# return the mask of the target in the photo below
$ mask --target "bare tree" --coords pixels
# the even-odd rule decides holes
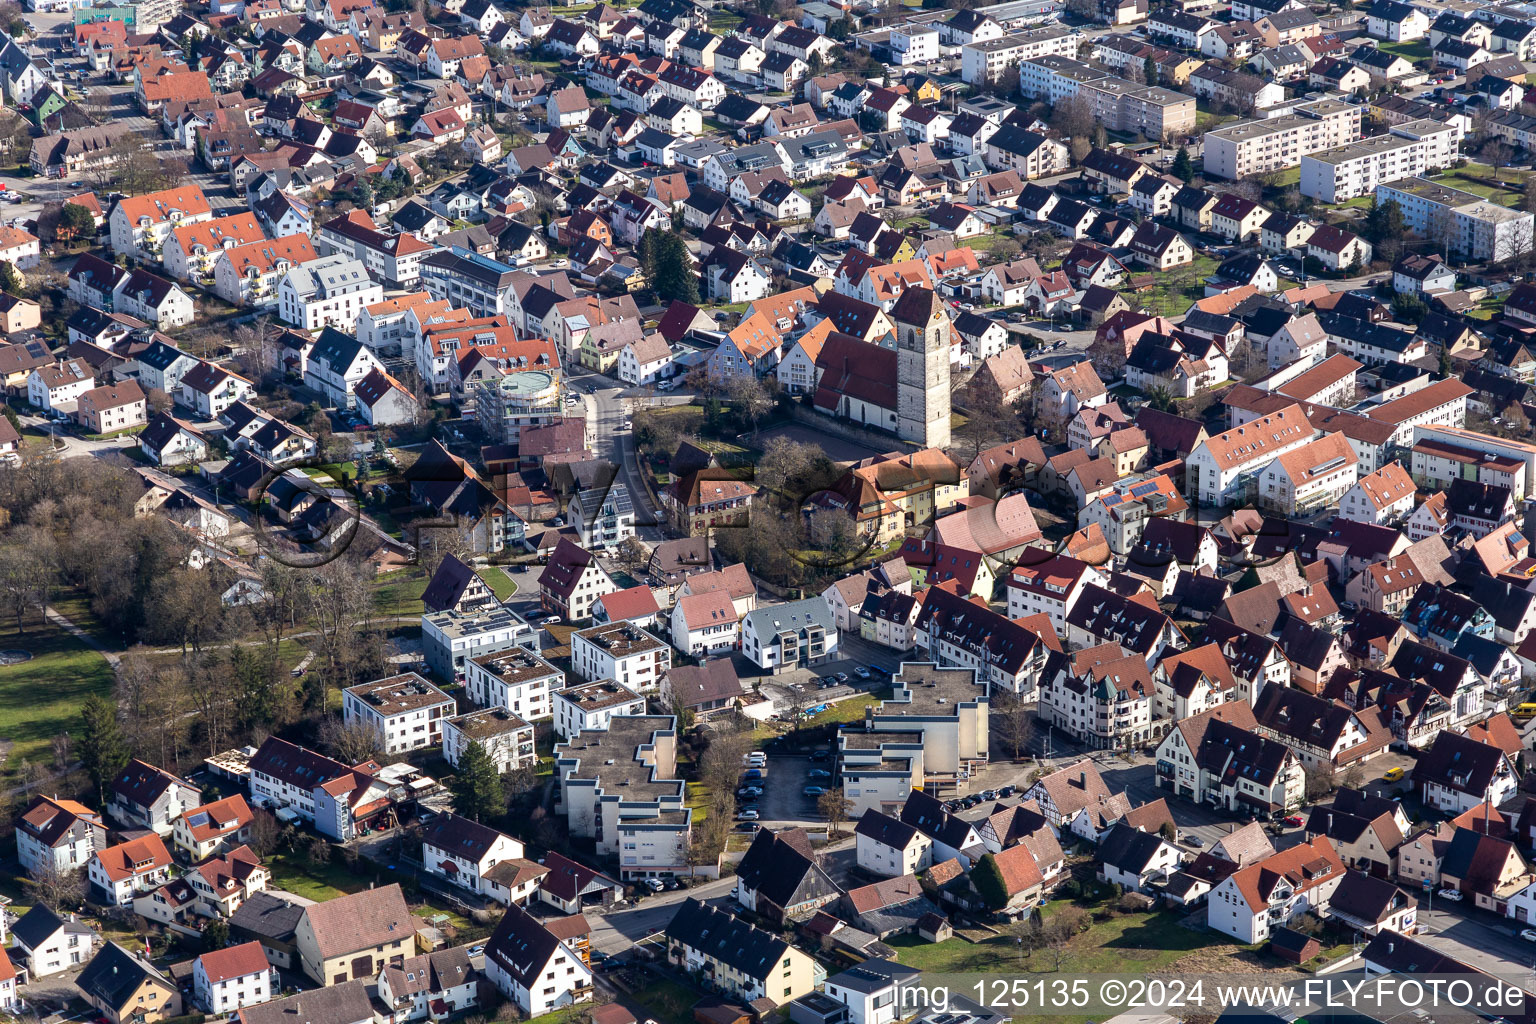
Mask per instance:
[[[841,835],[841,825],[847,821],[852,808],[852,802],[845,797],[840,789],[834,786],[828,788],[818,797],[817,804],[818,810],[828,823],[829,838],[836,839]]]
[[[334,757],[345,764],[352,765],[375,759],[381,752],[381,738],[377,729],[359,722],[346,722],[338,716],[333,715],[326,718],[320,728],[320,743]]]
[[[56,913],[77,909],[83,904],[85,896],[84,872],[79,869],[61,872],[51,863],[45,863],[32,872],[30,877],[23,882],[23,887],[35,902],[42,904]]]
[[[1007,691],[1000,691],[993,698],[989,719],[996,731],[1000,742],[1012,752],[1012,756],[1017,759],[1028,750],[1035,734],[1035,717],[1030,707],[1018,694]]]

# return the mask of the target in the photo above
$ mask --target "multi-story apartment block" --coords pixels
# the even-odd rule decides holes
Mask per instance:
[[[105,849],[107,830],[99,814],[75,801],[40,796],[36,798],[17,821],[15,831],[18,861],[24,870],[34,875],[51,871],[62,874],[85,867],[95,852]]]
[[[1106,125],[1110,130],[1142,134],[1149,138],[1161,139],[1191,133],[1195,127],[1196,99],[1192,96],[1155,86],[1139,84],[1116,78],[1103,78],[1081,84],[1079,92],[1090,100],[1095,120]]]
[[[1455,128],[1435,121],[1422,120],[1391,127],[1388,135],[1375,137],[1303,157],[1301,163],[1300,189],[1302,194],[1322,202],[1337,203],[1372,193],[1378,185],[1449,166],[1457,157],[1459,148],[1455,140]]]
[[[345,255],[339,254],[316,259],[290,269],[278,285],[278,315],[286,322],[314,332],[328,325],[347,333],[354,331],[357,318],[366,306],[379,302],[383,297],[382,285],[375,282],[362,262]]]
[[[565,688],[554,695],[554,727],[557,734],[565,739],[572,739],[584,731],[605,731],[615,716],[644,715],[647,704],[646,699],[629,688],[610,679],[601,679]]]
[[[387,754],[396,754],[438,745],[442,740],[440,722],[456,712],[455,700],[419,675],[411,672],[349,687],[343,692],[343,715],[345,723],[371,729],[377,733]]]
[[[475,390],[475,406],[479,422],[487,432],[507,444],[517,444],[525,428],[547,425],[561,419],[560,388],[560,371],[556,368],[526,370],[494,376],[477,384]]]
[[[463,612],[451,610],[423,614],[422,631],[424,656],[429,670],[440,679],[452,681],[463,674],[465,662],[472,658],[521,646],[537,654],[539,646],[537,631],[511,609],[498,606],[483,611]]]
[[[613,680],[641,694],[656,692],[661,678],[671,666],[671,647],[627,620],[596,626],[573,633],[570,640],[572,670],[584,680]]]
[[[1094,119],[1112,130],[1139,132],[1152,139],[1192,131],[1195,123],[1195,98],[1155,86],[1141,85],[1113,76],[1100,69],[1065,56],[1051,55],[1023,61],[1019,66],[1021,94],[1041,99],[1054,105],[1082,94],[1090,104]]]
[[[1419,177],[1411,177],[1379,184],[1374,192],[1378,202],[1395,201],[1402,211],[1405,227],[1468,261],[1500,261],[1521,255],[1535,244],[1536,216],[1529,212],[1496,205],[1479,196]]]
[[[1323,99],[1296,107],[1294,112],[1266,119],[1246,121],[1207,132],[1203,140],[1206,176],[1235,180],[1298,166],[1302,157],[1353,143],[1361,137],[1361,107],[1334,99]]]
[[[531,724],[503,708],[486,708],[443,720],[442,727],[444,759],[456,767],[471,742],[479,743],[502,774],[536,764],[535,731]]]
[[[438,250],[424,257],[418,265],[421,285],[435,300],[447,300],[455,307],[468,308],[475,317],[512,314],[516,302],[512,278],[516,272],[515,268],[458,246],[447,250]]]
[[[1080,33],[1064,27],[1051,27],[1017,33],[961,46],[961,77],[966,83],[974,85],[994,82],[1009,68],[1031,59],[1047,56],[1076,57]]]
[[[552,715],[551,694],[565,685],[564,674],[547,661],[532,652],[519,647],[513,649],[474,658],[466,663],[466,694],[476,704],[487,707],[503,708],[528,721],[535,721]]]
[[[606,731],[586,732],[555,747],[556,809],[565,815],[571,836],[594,839],[598,854],[618,859],[622,878],[669,876],[686,870],[693,812],[686,805],[685,787],[676,769],[677,732],[673,716],[615,716]]]

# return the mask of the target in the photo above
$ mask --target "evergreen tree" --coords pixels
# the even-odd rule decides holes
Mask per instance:
[[[1186,147],[1180,146],[1171,166],[1171,173],[1182,181],[1189,182],[1194,176],[1194,170],[1192,161]]]
[[[12,296],[20,296],[24,294],[25,282],[13,264],[8,261],[0,261],[0,290]]]
[[[650,256],[654,266],[652,286],[658,298],[667,301],[679,301],[694,303],[699,301],[698,280],[693,268],[691,255],[683,238],[675,232],[659,233],[652,243]]]
[[[454,797],[456,813],[478,822],[482,817],[499,813],[505,806],[506,801],[501,778],[496,766],[481,744],[472,740],[461,756],[456,777],[449,787]]]
[[[59,231],[71,239],[88,238],[94,234],[95,228],[94,220],[89,210],[80,204],[68,203],[62,207],[59,223]]]
[[[1157,61],[1150,55],[1144,59],[1144,76],[1146,84],[1150,86],[1155,86],[1159,84],[1159,73]]]
[[[1009,897],[1007,885],[993,855],[989,852],[979,860],[971,872],[971,884],[991,909],[998,910],[1007,905]]]
[[[80,757],[103,802],[107,785],[128,763],[129,755],[118,724],[114,705],[94,694],[81,705],[83,727],[78,746]]]

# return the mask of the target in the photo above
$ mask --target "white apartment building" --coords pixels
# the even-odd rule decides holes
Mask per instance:
[[[527,622],[510,609],[498,606],[483,611],[463,612],[452,610],[424,613],[421,624],[424,656],[430,671],[440,678],[450,681],[463,674],[466,661],[475,657],[520,646],[536,652],[538,647],[537,633]]]
[[[1533,233],[1536,229],[1536,216],[1529,212],[1498,206],[1478,196],[1419,177],[1411,177],[1378,185],[1375,191],[1378,202],[1395,201],[1402,210],[1405,226],[1414,233],[1444,245],[1445,249],[1469,261],[1500,261],[1520,255],[1533,244]]]
[[[1325,203],[1338,203],[1371,193],[1380,185],[1448,166],[1457,158],[1459,150],[1454,127],[1425,119],[1392,126],[1388,135],[1375,137],[1312,155],[1302,156],[1301,163],[1300,190],[1302,194]]]
[[[917,65],[937,60],[940,54],[938,30],[928,25],[909,23],[891,28],[888,44],[893,54],[893,63],[903,66]]]
[[[1336,432],[1324,435],[1276,458],[1260,471],[1258,494],[1261,507],[1277,510],[1288,516],[1305,515],[1336,504],[1358,479],[1358,463],[1345,435]]]
[[[686,870],[692,813],[686,805],[684,782],[676,776],[677,721],[671,716],[648,715],[615,717],[606,731],[585,733],[555,747],[555,777],[557,781],[557,811],[565,815],[572,836],[595,839],[598,855],[618,858],[622,878],[665,876]]]
[[[52,870],[62,874],[85,867],[95,852],[105,848],[107,831],[99,814],[76,801],[40,796],[17,819],[15,828],[18,862],[25,871],[35,874]]]
[[[584,680],[612,680],[638,693],[645,694],[656,692],[662,676],[671,666],[671,647],[630,622],[620,621],[596,626],[573,633],[571,637],[571,669]]]
[[[1043,28],[1004,36],[961,46],[961,78],[968,84],[977,85],[995,81],[1010,67],[1021,64],[1025,61],[1047,56],[1075,57],[1078,48],[1079,34],[1066,28]]]
[[[1270,118],[1242,122],[1205,133],[1203,140],[1205,158],[1204,169],[1207,176],[1236,180],[1255,174],[1262,174],[1299,166],[1302,157],[1353,143],[1361,138],[1361,107],[1334,99],[1325,99],[1298,106],[1294,112]]]
[[[572,739],[584,731],[606,731],[614,716],[644,715],[648,702],[633,690],[610,679],[601,679],[569,687],[554,694],[554,727],[556,734],[565,739]]]
[[[1035,614],[1044,614],[1049,617],[1058,635],[1065,637],[1067,616],[1086,584],[1108,585],[1108,577],[1094,566],[1066,555],[1050,555],[1034,549],[1026,549],[1017,566],[1005,580],[1008,619],[1016,619]]]
[[[1053,105],[1076,95],[1080,84],[1110,77],[1107,72],[1066,56],[1050,55],[1025,61],[1019,65],[1021,94],[1043,100]]]
[[[466,695],[478,705],[505,709],[530,722],[552,715],[551,694],[565,686],[564,674],[539,656],[522,648],[514,649],[473,658],[466,663]]]
[[[1299,448],[1311,441],[1316,434],[1299,405],[1292,405],[1207,439],[1194,450],[1186,461],[1186,493],[1197,498],[1202,505],[1215,506],[1239,503],[1247,497],[1256,497],[1259,472],[1278,456]]]
[[[271,983],[273,972],[259,941],[251,941],[201,954],[193,963],[194,1002],[206,1012],[222,1016],[231,1015],[243,1007],[263,1004],[272,998]]]
[[[485,708],[443,720],[442,729],[444,759],[455,768],[471,742],[477,742],[496,765],[501,774],[536,765],[535,731],[532,725],[503,708]]]
[[[420,675],[411,672],[349,687],[343,692],[343,717],[345,723],[373,729],[382,740],[384,753],[393,754],[437,746],[441,743],[441,720],[456,713],[456,701]]]
[[[383,286],[375,282],[362,262],[342,254],[317,259],[293,268],[283,277],[278,287],[278,315],[287,323],[312,331],[331,326],[345,333],[354,332],[357,318],[364,308],[383,300]]]

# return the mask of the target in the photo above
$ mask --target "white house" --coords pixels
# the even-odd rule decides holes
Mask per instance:
[[[1274,928],[1308,912],[1326,916],[1330,898],[1347,870],[1328,837],[1319,836],[1240,869],[1215,886],[1208,895],[1207,922],[1211,929],[1230,936],[1243,943],[1254,944],[1268,940]]]
[[[529,1016],[539,1016],[557,1008],[588,1000],[591,996],[592,973],[579,954],[558,938],[542,922],[515,905],[508,907],[485,949],[484,974],[508,1000]]]
[[[762,669],[774,672],[811,665],[832,654],[838,647],[839,631],[833,613],[823,597],[814,596],[798,601],[759,607],[743,616],[741,627],[741,644],[743,653]]]
[[[272,995],[271,983],[275,972],[268,962],[261,943],[256,940],[204,953],[194,961],[192,970],[194,1001],[205,1012],[221,1015],[232,1014],[243,1007],[258,1005],[269,1001]]]
[[[521,842],[494,829],[453,813],[443,813],[430,823],[423,838],[422,855],[424,870],[468,891],[492,897],[502,904],[526,902],[536,888],[537,871],[510,888],[504,883],[521,874],[524,848]],[[511,875],[506,870],[496,872],[497,866],[511,862]]]
[[[671,667],[671,649],[666,644],[628,620],[598,625],[573,633],[570,638],[572,670],[584,680],[613,680],[641,695],[656,692],[663,674]]]
[[[456,710],[455,700],[421,676],[411,672],[349,687],[343,693],[343,719],[349,725],[358,725],[372,730],[379,736],[385,754],[396,754],[440,745],[442,739],[440,726],[442,719],[452,716]]]
[[[915,827],[892,816],[872,808],[866,810],[855,828],[856,846],[856,862],[859,868],[879,877],[898,877],[914,874],[932,865],[933,840]]]
[[[552,693],[565,687],[565,674],[540,657],[521,647],[514,648],[472,658],[465,662],[465,694],[475,703],[483,707],[502,708],[529,722],[552,716]]]

